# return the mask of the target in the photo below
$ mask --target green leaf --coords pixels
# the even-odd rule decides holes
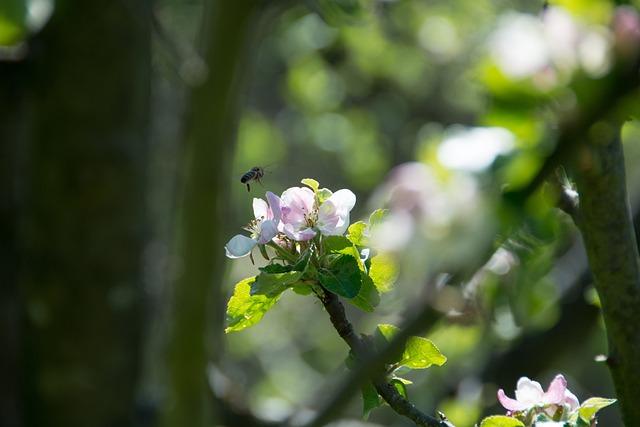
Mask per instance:
[[[380,293],[384,293],[390,291],[397,280],[398,274],[397,266],[394,259],[390,255],[384,254],[378,254],[371,258],[371,262],[369,270],[369,274],[375,286]]]
[[[332,191],[326,188],[323,188],[318,190],[316,194],[318,198],[318,201],[320,204],[327,200],[333,194]]]
[[[298,282],[291,285],[291,287],[292,291],[299,295],[303,295],[304,296],[309,295],[313,293],[311,286],[302,282]]]
[[[597,397],[592,397],[583,402],[580,407],[579,410],[580,417],[585,421],[589,422],[594,416],[598,411],[616,402],[616,399],[609,399]]]
[[[251,295],[261,295],[272,296],[280,294],[302,277],[303,272],[297,271],[288,271],[290,272],[274,273],[270,273],[262,272],[251,286]]]
[[[263,295],[251,295],[251,285],[255,282],[255,277],[249,277],[237,283],[235,287],[234,292],[227,305],[226,318],[227,328],[226,326],[225,333],[240,331],[259,322],[267,311],[277,302],[281,294],[271,296]]]
[[[323,287],[336,294],[348,298],[353,298],[358,294],[362,285],[360,270],[358,262],[353,256],[347,255],[341,255],[332,263],[329,269],[324,268],[319,271],[319,280]]]
[[[315,193],[317,193],[319,188],[319,184],[318,181],[315,180],[310,178],[306,178],[301,180],[301,183],[311,188],[314,192]]]
[[[27,6],[25,0],[3,0],[0,3],[0,46],[8,46],[17,44],[25,38],[27,34]]]
[[[379,294],[370,277],[363,272],[361,272],[362,285],[357,295],[353,298],[347,300],[348,302],[366,312],[373,312],[375,307],[379,304],[380,300]]]
[[[495,416],[491,416],[486,418],[481,421],[480,427],[524,427],[524,424],[516,418],[500,415]]]
[[[370,382],[362,387],[363,409],[363,419],[367,419],[369,415],[372,410],[382,405],[382,400],[374,387]]]
[[[407,393],[406,387],[404,383],[398,379],[394,378],[390,380],[390,382],[396,389],[400,395],[406,399],[408,398]]]
[[[380,224],[387,216],[390,210],[386,209],[378,209],[371,213],[371,214],[369,218],[369,226],[372,228]]]
[[[399,365],[414,369],[425,369],[433,365],[441,366],[448,360],[431,341],[425,338],[413,336],[409,338],[401,356],[397,359],[393,361]],[[377,329],[386,341],[391,341],[393,337],[400,330],[396,327],[388,324],[380,324]]]
[[[274,263],[275,264],[270,264],[263,267],[259,267],[259,271],[270,274],[283,273],[292,271],[292,270],[291,266],[288,266],[280,264]]]
[[[323,245],[326,251],[330,253],[337,254],[349,255],[355,258],[361,271],[365,271],[364,265],[360,258],[360,253],[351,241],[347,238],[343,236],[328,236],[323,239]]]
[[[291,268],[292,270],[297,271],[304,272],[306,269],[312,253],[311,248],[308,248],[302,255],[298,260]]]
[[[348,240],[352,243],[357,246],[367,246],[367,238],[365,234],[367,228],[367,224],[362,221],[358,221],[353,223],[348,227],[347,236]]]

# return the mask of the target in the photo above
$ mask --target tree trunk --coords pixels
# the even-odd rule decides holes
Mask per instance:
[[[26,426],[124,426],[132,424],[139,357],[142,256],[146,236],[145,195],[150,53],[149,27],[145,7],[109,0],[65,0],[56,2],[55,12],[46,28],[30,42],[19,94],[15,97],[20,113],[2,117],[14,122],[0,128],[4,152],[12,152],[11,167],[2,174],[14,173],[12,181],[19,186],[4,215],[14,220],[14,238],[9,240],[15,260],[16,273],[13,287],[20,302],[21,325],[22,422]],[[17,126],[21,132],[10,132]]]
[[[640,405],[636,404],[640,382],[640,267],[638,251],[626,189],[624,159],[619,127],[614,135],[610,140],[596,141],[591,145],[584,147],[580,157],[581,163],[578,167],[577,181],[580,200],[578,223],[586,246],[590,267],[601,302],[606,327],[609,346],[608,364],[613,378],[626,426],[640,426]]]
[[[259,0],[219,0],[205,2],[201,32],[201,55],[204,62],[206,75],[191,91],[185,131],[185,176],[179,206],[179,223],[177,233],[177,256],[180,272],[173,289],[173,307],[169,340],[169,398],[163,405],[164,411],[162,424],[167,427],[199,427],[211,424],[211,402],[206,383],[206,362],[221,345],[220,334],[223,328],[223,319],[218,309],[211,310],[213,304],[217,306],[222,302],[222,284],[220,280],[224,275],[223,225],[227,212],[233,146],[240,81],[251,53],[248,44],[257,30]]]

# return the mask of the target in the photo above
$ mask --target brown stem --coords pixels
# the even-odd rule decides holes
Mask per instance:
[[[422,412],[400,394],[392,384],[388,383],[384,377],[384,365],[376,365],[370,377],[378,393],[389,405],[395,412],[410,419],[418,426],[433,427],[452,427],[451,423],[445,419],[439,419]],[[357,360],[361,361],[369,359],[376,353],[366,340],[357,334],[346,316],[344,307],[335,294],[326,291],[319,297],[330,317],[331,322],[342,339],[349,345]],[[308,426],[313,427],[325,425],[334,414],[324,412]]]

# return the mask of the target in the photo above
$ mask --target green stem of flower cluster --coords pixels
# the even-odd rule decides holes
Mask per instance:
[[[297,261],[297,257],[293,254],[275,243],[271,240],[267,245],[275,250],[278,255],[282,258],[292,263],[294,263]]]

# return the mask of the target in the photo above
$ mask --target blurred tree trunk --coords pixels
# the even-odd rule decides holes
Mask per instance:
[[[220,350],[223,321],[219,307],[223,302],[221,279],[224,275],[223,224],[228,214],[228,187],[231,182],[231,168],[240,84],[253,50],[248,47],[258,30],[259,6],[262,2],[255,0],[205,1],[200,38],[201,46],[199,51],[203,62],[204,74],[201,80],[193,84],[185,120],[184,144],[185,154],[184,180],[179,205],[179,223],[177,233],[177,257],[180,270],[173,291],[173,306],[169,340],[169,377],[168,400],[164,405],[162,424],[167,427],[197,427],[210,425],[213,416],[210,395],[207,391],[206,362]]]
[[[132,425],[136,382],[138,378],[142,257],[146,235],[145,196],[150,47],[146,2],[129,5],[122,1],[98,0],[59,0],[49,25],[29,43],[28,58],[23,62],[19,85],[10,86],[16,107],[9,115],[4,104],[1,131],[3,158],[11,166],[2,172],[14,189],[2,202],[2,216],[12,221],[3,231],[13,227],[2,261],[11,263],[15,273],[7,275],[20,315],[20,341],[13,335],[13,345],[20,351],[21,395],[22,418],[1,425],[58,426],[121,426]],[[0,78],[3,100],[8,93],[4,80]],[[3,64],[0,75],[13,66]]]
[[[594,283],[601,301],[609,348],[608,365],[612,375],[626,426],[640,426],[640,405],[636,403],[640,382],[640,261],[626,188],[625,165],[619,125],[612,125],[613,136],[609,139],[598,140],[584,147],[579,156],[581,161],[577,169],[577,181],[580,198],[578,225],[584,239]]]

